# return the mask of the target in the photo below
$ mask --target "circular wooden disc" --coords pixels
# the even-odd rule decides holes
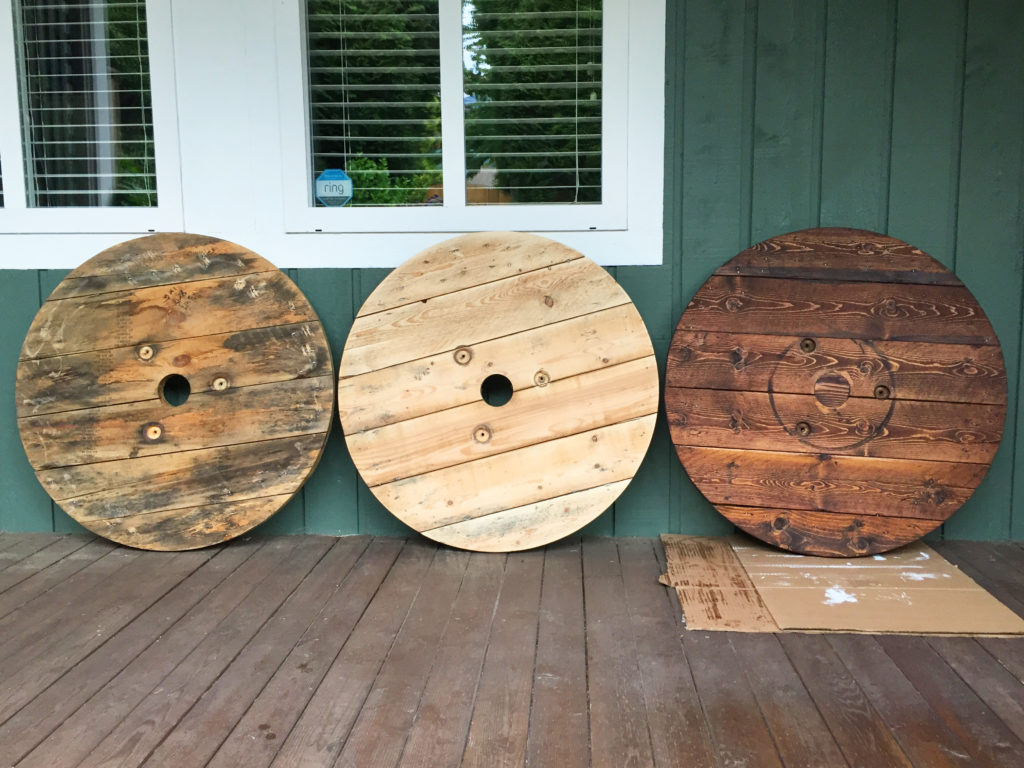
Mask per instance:
[[[915,540],[942,523],[966,501],[985,475],[998,447],[1006,412],[1006,374],[996,334],[975,299],[953,274],[925,253],[901,241],[876,233],[847,229],[811,229],[772,238],[738,254],[704,283],[681,318],[671,344],[667,366],[666,406],[672,437],[681,461],[698,488],[731,522],[762,540],[792,551],[821,555],[852,556],[882,552]]]
[[[18,424],[27,456],[45,490],[75,519],[98,534],[127,545],[148,549],[177,550],[201,547],[234,537],[268,518],[295,494],[320,458],[333,411],[333,368],[326,338],[310,303],[285,275],[257,254],[227,241],[188,234],[161,234],[132,240],[110,248],[84,263],[59,284],[33,320],[22,348],[16,386]],[[186,381],[191,393],[179,402]]]
[[[340,365],[338,402],[346,440],[357,469],[377,498],[399,519],[432,539],[457,547],[482,551],[511,551],[541,546],[577,530],[605,510],[629,483],[649,445],[658,405],[658,378],[653,349],[642,320],[626,294],[609,274],[579,253],[547,238],[515,233],[483,233],[457,237],[423,251],[392,272],[369,297],[354,322]],[[512,397],[504,405],[491,405],[483,396],[503,393]]]

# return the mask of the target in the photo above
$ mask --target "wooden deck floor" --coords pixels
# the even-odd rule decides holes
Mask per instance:
[[[662,549],[653,539],[575,539],[534,552],[504,556],[470,554],[436,547],[421,540],[297,537],[244,540],[213,550],[173,554],[141,553],[82,536],[0,534],[0,766],[214,766],[221,768],[320,766],[590,766],[1024,766],[1024,640],[835,635],[752,635],[682,632],[675,594],[657,584]],[[937,547],[1016,611],[1024,614],[1024,548],[1014,544],[948,543]]]

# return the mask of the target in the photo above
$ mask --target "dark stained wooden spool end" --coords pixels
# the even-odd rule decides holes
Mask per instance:
[[[810,229],[772,238],[745,250],[720,268],[699,290],[680,319],[668,353],[665,400],[671,435],[681,462],[700,491],[729,521],[764,541],[794,552],[851,557],[886,551],[922,537],[960,508],[983,478],[998,448],[1006,413],[1007,379],[998,339],[977,301],[955,276],[927,254],[900,240],[871,232],[847,229]]]
[[[346,440],[358,471],[376,497],[399,519],[430,538],[456,547],[481,551],[513,551],[544,545],[578,530],[610,506],[632,479],[650,443],[658,406],[658,375],[652,345],[641,318],[625,292],[606,271],[574,250],[548,239],[528,234],[492,232],[459,236],[421,252],[393,271],[368,298],[355,320],[339,365],[338,406]]]
[[[333,413],[333,367],[327,340],[315,313],[295,284],[269,262],[241,246],[215,238],[188,234],[160,234],[128,241],[106,250],[83,264],[60,283],[37,314],[26,336],[17,370],[16,394],[19,431],[29,460],[41,484],[58,504],[85,527],[116,542],[143,549],[180,550],[202,547],[235,537],[270,517],[295,494],[319,461]]]

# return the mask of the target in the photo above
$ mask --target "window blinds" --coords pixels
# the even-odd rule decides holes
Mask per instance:
[[[154,206],[157,202],[145,7],[144,0],[100,0],[61,3],[44,0],[15,0],[15,20],[28,206]]]
[[[353,180],[353,198],[350,205],[424,205],[442,200],[441,155],[439,33],[437,0],[418,2],[399,0],[307,0],[307,42],[313,179],[326,169],[343,169]]]
[[[602,30],[602,0],[464,0],[463,21],[467,203],[596,203],[601,201]]]

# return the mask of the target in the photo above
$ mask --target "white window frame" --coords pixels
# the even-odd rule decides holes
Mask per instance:
[[[594,204],[535,204],[465,205],[465,169],[462,85],[462,0],[439,1],[442,143],[442,167],[445,184],[443,204],[434,206],[325,208],[313,206],[304,0],[278,0],[277,7],[278,82],[284,219],[286,233],[356,233],[369,234],[456,233],[487,230],[535,231],[563,240],[606,264],[661,264],[662,252],[665,0],[603,0],[602,114],[602,202]],[[387,261],[374,266],[396,266],[393,248],[378,249]],[[361,260],[349,261],[343,253],[332,266],[368,266]]]
[[[0,233],[40,234],[89,233],[129,234],[162,231],[181,231],[183,224],[172,29],[171,0],[147,0],[146,5],[158,206],[147,207],[28,207],[25,185],[21,108],[19,97],[13,4],[0,9],[0,158],[3,186],[3,206],[0,210]]]

